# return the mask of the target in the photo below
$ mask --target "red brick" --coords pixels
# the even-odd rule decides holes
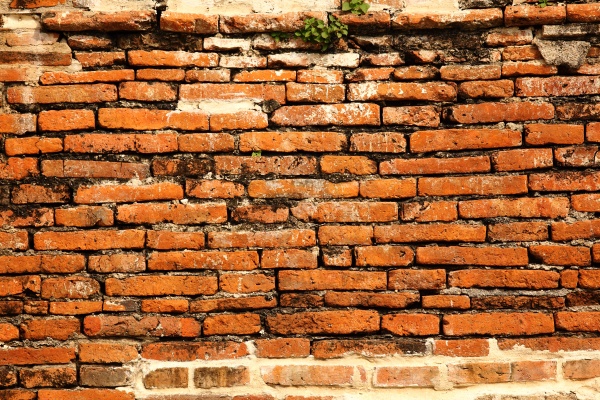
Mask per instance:
[[[600,93],[600,81],[594,77],[584,76],[572,76],[570,77],[529,78],[517,78],[515,83],[516,95],[522,97],[560,96],[575,96],[596,94]]]
[[[366,377],[361,367],[361,373],[357,375],[355,367],[351,366],[302,365],[284,365],[282,366],[265,367],[261,368],[261,376],[265,383],[272,385],[301,387],[304,386],[313,386],[342,387],[353,386],[365,382]],[[360,378],[355,377],[355,375],[360,376]]]
[[[321,171],[326,174],[341,173],[345,174],[364,175],[373,174],[377,172],[377,163],[364,156],[323,156],[320,161]]]
[[[168,299],[162,300],[143,300],[141,303],[141,311],[151,313],[186,313],[189,309],[189,301],[181,299]]]
[[[326,305],[336,307],[360,307],[383,308],[399,309],[408,307],[409,305],[413,305],[419,302],[419,295],[412,293],[384,293],[362,292],[335,292],[329,291],[325,293],[324,301]]]
[[[76,203],[88,204],[93,203],[134,202],[156,200],[166,200],[179,199],[183,198],[183,188],[178,184],[167,182],[145,185],[103,185],[85,186],[79,187],[75,195],[74,199]]]
[[[147,232],[147,237],[146,246],[153,249],[165,250],[176,249],[200,249],[204,247],[205,243],[204,232],[174,232],[167,230],[151,230]]]
[[[41,255],[13,256],[8,255],[0,256],[0,273],[45,273],[49,274],[70,273],[74,273],[82,271],[85,267],[85,258],[81,255],[56,255],[45,254]]]
[[[203,180],[199,181],[191,180],[186,180],[186,191],[187,195],[192,197],[212,199],[213,198],[234,198],[243,196],[245,192],[243,185],[234,182],[213,180]]]
[[[569,208],[569,199],[566,197],[555,197],[551,198],[537,197],[535,198],[501,199],[488,199],[463,201],[459,202],[459,213],[462,218],[484,218],[507,217],[532,218],[555,218],[568,216]]]
[[[399,336],[420,336],[437,335],[439,332],[440,322],[440,318],[438,315],[426,314],[390,314],[382,316],[381,327],[383,330]]]
[[[577,286],[578,281],[579,277],[579,271],[575,270],[564,270],[559,274],[561,274],[560,281],[561,287],[570,288],[576,288]]]
[[[62,110],[60,111],[44,111],[39,114],[38,121],[39,126],[42,131],[61,131],[78,130],[95,129],[95,116],[93,111],[89,110]]]
[[[11,180],[19,180],[34,175],[38,175],[39,171],[36,158],[14,158],[10,157],[5,163],[0,163],[0,179]],[[22,185],[21,187],[27,187],[27,185]]]
[[[598,6],[595,2],[590,4],[568,4],[566,9],[567,11],[567,21],[572,22],[596,22],[600,20]]]
[[[215,100],[235,100],[244,99],[253,100],[258,102],[263,101],[274,100],[281,104],[285,103],[285,86],[276,84],[220,84],[201,83],[197,84],[181,85],[179,96],[181,100],[188,101]]]
[[[538,76],[554,75],[558,73],[558,70],[556,66],[549,65],[543,61],[526,61],[508,62],[504,62],[502,66],[502,77],[513,77],[537,75]],[[539,51],[534,58],[541,58]],[[519,57],[510,57],[513,58],[521,58]]]
[[[561,144],[582,144],[584,141],[584,125],[555,124],[525,124],[525,140],[527,144],[536,145]]]
[[[36,8],[45,7],[53,7],[65,3],[65,0],[12,0],[10,4],[10,8],[32,9]]]
[[[205,336],[218,335],[245,335],[258,333],[261,329],[261,322],[260,315],[249,313],[243,314],[227,314],[208,316],[204,319],[203,326],[203,333]]]
[[[185,13],[167,11],[162,13],[160,20],[160,29],[164,31],[178,32],[198,34],[214,34],[218,32],[218,15],[209,15]]]
[[[535,246],[530,246],[529,249],[531,256],[534,260],[540,263],[550,265],[560,265],[569,266],[573,265],[582,266],[586,266],[591,264],[591,260],[590,249],[586,247],[564,246],[558,245],[539,245]]]
[[[130,65],[137,67],[217,67],[219,55],[213,53],[190,53],[182,51],[170,51],[154,50],[150,51],[140,50],[133,50],[128,52],[128,61]]]
[[[52,187],[39,186],[37,185],[24,184],[14,188],[12,192],[12,202],[15,204],[42,203],[66,203],[70,198],[70,193],[68,187],[64,185],[56,185]]]
[[[599,174],[593,171],[572,171],[564,171],[559,173],[534,174],[530,175],[529,185],[531,190],[542,191],[577,191],[581,190],[588,191],[594,191],[600,189],[598,178]]]
[[[131,316],[115,316],[97,315],[95,316],[86,316],[83,323],[84,329],[84,333],[88,336],[120,336],[141,337],[145,336],[170,337],[186,337],[193,338],[199,336],[200,332],[200,325],[194,318],[160,317],[144,317],[139,320]]]
[[[596,332],[600,327],[598,323],[598,316],[600,315],[598,312],[590,311],[589,312],[583,311],[571,312],[565,311],[567,312],[557,312],[555,315],[555,321],[557,330],[564,330],[574,332]]]
[[[407,269],[405,270],[393,270],[389,271],[388,288],[392,290],[436,290],[446,288],[446,273],[444,269],[424,270]]]
[[[440,125],[440,110],[438,107],[430,106],[410,106],[406,107],[385,107],[383,110],[383,125],[402,125],[413,126],[436,127]]]
[[[442,66],[440,69],[441,78],[445,80],[461,81],[478,80],[492,80],[499,79],[501,75],[501,67],[497,65],[451,65],[447,66]]]
[[[376,367],[373,383],[374,387],[434,387],[440,378],[439,376],[440,372],[438,367],[428,366],[423,367]]]
[[[474,225],[436,224],[429,224],[427,225],[398,225],[376,226],[374,229],[374,235],[377,243],[397,243],[426,242],[430,241],[437,242],[442,242],[447,241],[458,242],[462,241],[469,242],[484,242],[486,238],[486,226]]]
[[[474,81],[461,83],[459,86],[458,93],[459,97],[464,98],[503,98],[512,97],[514,92],[514,83],[510,80],[500,80],[496,81]]]
[[[527,185],[527,176],[497,176],[489,175],[487,176],[475,176],[432,178],[420,178],[418,184],[418,194],[424,196],[444,196],[467,195],[494,195],[523,194],[528,192]]]
[[[262,274],[241,274],[231,273],[229,274],[221,274],[219,277],[219,289],[224,292],[229,293],[244,293],[265,292],[269,292],[275,290],[275,280],[274,276],[269,276]]]
[[[293,152],[301,151],[316,152],[327,152],[340,151],[346,144],[346,135],[335,132],[252,132],[240,134],[239,150],[243,152],[256,151]]]
[[[502,266],[524,266],[528,265],[528,258],[527,249],[523,248],[511,248],[489,247],[482,248],[478,247],[471,247],[453,246],[445,247],[432,246],[417,248],[416,257],[417,263],[422,264],[463,265]]]
[[[349,82],[376,81],[381,80],[386,81],[390,79],[391,75],[394,71],[394,68],[359,68],[350,73],[345,75],[345,80]]]
[[[140,179],[147,178],[150,174],[148,165],[141,163],[136,163],[101,161],[71,160],[44,160],[42,163],[42,174],[48,176],[82,178],[112,178],[129,179],[136,178]]]
[[[32,208],[25,210],[20,210],[16,212],[12,210],[8,210],[0,211],[0,226],[10,226],[15,228],[32,226],[36,227],[47,226],[52,226],[54,223],[54,213],[52,209],[48,208]]]
[[[232,298],[226,298],[203,300],[196,300],[191,302],[190,307],[190,312],[195,313],[203,313],[221,311],[249,310],[258,309],[267,309],[276,307],[278,304],[278,300],[269,295],[258,295],[260,296],[255,296]]]
[[[277,269],[281,268],[298,269],[312,269],[317,268],[317,252],[310,250],[289,249],[285,250],[263,250],[261,260],[261,268],[268,269]]]
[[[101,312],[102,310],[102,301],[79,301],[75,302],[67,301],[65,302],[51,302],[50,304],[49,313],[56,315],[69,315],[67,316],[76,315],[91,314]]]
[[[295,156],[263,157],[221,156],[214,156],[215,166],[215,172],[218,174],[233,174],[237,175],[242,174],[253,174],[266,175],[271,173],[281,175],[305,175],[316,174],[317,170],[317,160],[311,157]]]
[[[508,6],[505,10],[505,20],[506,26],[526,26],[550,24],[560,24],[565,22],[566,16],[566,6],[556,6],[538,7],[534,5],[520,5],[518,6]]]
[[[323,340],[313,341],[312,348],[312,354],[317,359],[322,359],[341,358],[355,355],[363,357],[381,357],[401,355],[408,355],[423,354],[426,350],[424,341],[413,339],[396,339],[392,340],[370,339],[342,340]]]
[[[114,222],[113,211],[107,207],[83,206],[66,209],[56,209],[55,211],[56,225],[61,226],[92,227],[90,226],[111,226]]]
[[[278,288],[280,291],[321,290],[385,290],[387,285],[387,277],[385,272],[339,271],[314,270],[312,271],[280,271],[278,274]]]
[[[246,82],[251,83],[260,82],[280,82],[295,81],[297,72],[292,70],[248,70],[244,71],[241,71],[236,74],[233,79],[234,82]]]
[[[163,203],[147,203],[145,204],[136,204],[119,206],[117,209],[117,220],[123,222],[141,224],[147,223],[152,224],[167,222],[178,224],[220,223],[225,222],[227,218],[226,203],[177,204]],[[133,194],[139,193],[134,191]]]
[[[496,312],[494,313],[484,313],[457,315],[446,315],[443,319],[443,324],[444,334],[450,336],[475,335],[532,335],[554,333],[554,320],[552,316],[547,314],[527,312],[521,313],[506,313]]]
[[[337,103],[345,101],[345,85],[336,84],[306,84],[291,82],[286,84],[286,92],[287,100],[291,102],[305,102],[328,103]]]
[[[119,98],[127,100],[132,100],[148,102],[159,101],[173,101],[177,99],[177,91],[169,84],[162,82],[124,82],[119,85]]]
[[[571,195],[571,203],[574,210],[586,212],[600,212],[600,195],[596,194],[580,194],[578,195]]]
[[[417,183],[416,179],[379,179],[367,180],[360,182],[360,196],[368,198],[396,199],[406,197],[414,197],[417,193]],[[379,172],[383,175],[383,171]]]
[[[414,257],[414,253],[410,247],[402,246],[368,246],[366,247],[356,247],[355,250],[357,266],[377,266],[381,267],[396,266],[406,266],[412,263]]]
[[[89,256],[88,265],[88,270],[98,273],[131,272],[140,272],[146,269],[145,259],[143,255],[132,253],[115,253],[117,254],[112,254],[93,256]]]
[[[30,137],[27,138],[7,138],[5,141],[5,152],[8,156],[25,155],[30,155],[60,152],[63,150],[62,138]]]
[[[86,363],[125,363],[133,360],[138,357],[138,353],[135,344],[116,342],[79,342],[79,361]]]
[[[89,389],[67,390],[41,389],[38,393],[38,400],[134,400],[134,394],[132,393],[119,390],[107,389]]]
[[[232,210],[231,216],[232,220],[237,221],[256,222],[269,224],[288,221],[289,215],[289,211],[287,208],[279,206],[259,205],[250,205],[246,206],[240,206]]]
[[[260,339],[255,341],[257,357],[264,358],[298,358],[309,357],[311,350],[311,344],[308,339],[296,338],[281,338],[279,339]]]
[[[89,85],[64,85],[31,87],[27,86],[11,87],[7,89],[7,98],[9,103],[18,104],[29,104],[76,103],[93,103],[117,101],[117,91],[115,85],[101,84],[91,84]]]
[[[74,277],[60,278],[47,278],[43,280],[41,287],[41,296],[45,299],[59,298],[78,299],[87,299],[97,294],[100,290],[100,285],[96,280],[89,278],[73,276]]]
[[[101,12],[71,11],[67,13],[50,12],[42,14],[42,23],[45,28],[56,31],[85,31],[89,30],[98,31],[142,31],[149,30],[155,22],[156,16],[154,11],[141,11]]]
[[[94,71],[74,72],[73,73],[60,71],[44,72],[40,77],[40,82],[45,85],[64,84],[89,83],[130,81],[134,80],[134,71],[129,69],[124,70]]]
[[[333,226],[320,226],[318,233],[319,243],[322,245],[368,245],[372,244],[373,231],[373,227],[369,226]]]
[[[230,360],[248,356],[248,349],[245,343],[227,342],[163,342],[161,343],[148,343],[144,345],[142,353],[143,358],[152,360],[169,361],[219,360]]]
[[[510,223],[488,225],[488,238],[491,242],[502,241],[542,241],[548,239],[548,224],[541,222],[513,222]]]
[[[120,231],[108,230],[87,230],[89,231],[69,232],[37,232],[34,236],[34,246],[36,250],[99,250],[117,248],[144,248],[145,232],[140,230],[124,230]]]
[[[201,70],[190,70],[186,71],[185,76],[185,82],[229,82],[231,73],[229,69],[203,69]]]
[[[316,244],[316,236],[314,231],[305,229],[290,229],[288,230],[282,230],[267,232],[251,232],[247,231],[225,232],[209,232],[208,237],[209,248],[217,248],[248,247],[304,247],[311,246]]]
[[[491,169],[489,156],[476,156],[474,157],[434,158],[404,159],[394,159],[380,163],[380,175],[394,175],[396,174],[407,175],[442,174],[484,172],[489,172]],[[371,181],[367,181],[360,184],[365,184]],[[410,198],[417,194],[413,193]]]
[[[583,221],[578,221],[570,223],[568,222],[556,222],[552,223],[552,241],[567,241],[579,239],[588,239],[598,237],[600,234],[600,220],[587,220]]]
[[[155,252],[151,254],[148,260],[148,269],[152,271],[161,270],[204,269],[225,270],[252,270],[258,268],[258,253],[251,251],[238,251],[236,252]]]
[[[312,69],[308,70],[297,70],[297,82],[306,83],[318,83],[323,84],[344,83],[344,75],[342,71],[330,69]]]
[[[75,58],[81,63],[82,67],[86,68],[91,67],[101,67],[112,66],[116,64],[125,64],[126,59],[125,52],[116,51],[114,52],[85,52],[87,53],[77,52],[75,54]]]
[[[248,193],[250,197],[259,198],[290,198],[294,199],[317,198],[339,198],[358,197],[359,187],[358,182],[349,182],[333,183],[325,180],[311,179],[275,179],[273,180],[254,180],[249,183],[248,188]]]
[[[534,270],[486,270],[471,269],[467,270],[454,271],[449,273],[448,282],[450,286],[465,288],[501,288],[524,289],[551,289],[558,288],[560,274],[552,271]]]
[[[348,85],[348,90],[347,99],[350,101],[378,101],[382,100],[389,101],[405,101],[409,100],[418,101],[452,101],[456,99],[456,85],[438,82],[420,83],[403,83],[399,82],[385,83],[370,82],[366,83],[352,83]]]
[[[3,342],[8,342],[19,339],[19,328],[11,324],[7,323],[1,323],[0,326],[0,340]]]
[[[438,355],[456,357],[480,357],[489,355],[489,341],[485,339],[464,339],[460,340],[434,340],[433,347],[433,354]]]
[[[305,221],[330,222],[384,222],[397,220],[398,216],[397,204],[389,202],[353,202],[345,201],[343,202],[324,202],[316,204],[311,202],[304,202],[299,204],[291,209],[292,214],[300,220]]]
[[[505,28],[499,28],[491,31],[487,34],[486,40],[486,44],[491,47],[513,46],[530,44],[533,39],[533,35],[531,29]]]
[[[80,333],[80,321],[76,318],[56,318],[54,319],[34,319],[23,322],[20,326],[22,333],[23,339],[36,340],[54,339],[63,341],[71,338]]]
[[[473,9],[457,11],[441,12],[433,14],[426,12],[417,12],[413,11],[398,13],[392,20],[392,28],[404,30],[409,29],[449,29],[447,28],[466,30],[489,28],[502,25],[502,9],[489,8],[487,9]]]
[[[399,80],[420,80],[431,79],[435,78],[439,75],[439,71],[437,68],[430,66],[408,66],[406,67],[400,67],[395,69],[394,73],[394,77]]]
[[[454,122],[465,124],[500,122],[504,121],[509,122],[527,121],[531,120],[550,119],[554,118],[554,105],[542,102],[538,103],[523,101],[524,102],[500,103],[486,103],[462,105],[456,105],[446,110],[446,118]]]
[[[22,294],[26,291],[29,290],[35,293],[39,293],[41,289],[40,290],[41,281],[40,277],[36,276],[23,276],[21,277],[0,277],[0,283],[2,284],[0,287],[0,296],[9,296]]]
[[[259,111],[239,111],[235,113],[219,114],[212,114],[210,121],[210,131],[234,130],[243,129],[241,130],[260,129],[268,128],[268,115]]]
[[[412,134],[410,138],[410,146],[411,152],[451,151],[473,149],[488,149],[506,147],[516,147],[522,145],[521,132],[505,129],[446,129],[448,130],[424,131],[419,131]]]
[[[564,147],[555,150],[555,158],[559,166],[580,167],[595,166],[597,162],[596,157],[598,150],[598,146],[574,146],[570,147]]]
[[[110,278],[105,281],[105,291],[108,296],[150,296],[173,295],[187,295],[214,294],[217,290],[217,281],[216,277],[210,276],[139,276],[123,279]]]
[[[283,335],[298,334],[336,334],[371,333],[379,330],[380,322],[380,318],[378,312],[372,311],[354,310],[356,311],[331,311],[309,312],[301,312],[293,314],[278,314],[267,317],[267,324],[268,328],[271,333]]]
[[[272,114],[271,121],[278,125],[287,126],[335,125],[340,126],[374,125],[377,126],[380,124],[380,109],[379,105],[368,103],[354,103],[350,104],[318,105],[285,106],[278,109]]]
[[[185,78],[185,71],[182,69],[149,69],[140,69],[135,72],[135,76],[137,80],[160,81],[183,81]]]
[[[404,203],[402,206],[400,218],[405,221],[427,222],[434,221],[454,221],[458,218],[457,203],[452,201],[444,201],[432,202],[424,201],[417,203]]]
[[[560,337],[559,337],[540,337],[536,338],[512,339],[498,339],[498,345],[501,350],[510,350],[517,346],[536,351],[548,351],[552,353],[567,351],[592,350],[597,350],[600,345],[600,341],[595,338]]]
[[[36,348],[23,347],[19,348],[6,348],[0,349],[0,365],[22,365],[65,364],[75,360],[75,349],[70,347]]]
[[[529,149],[517,150],[501,151],[496,153],[491,157],[496,171],[518,171],[531,169],[548,168],[553,166],[553,158],[552,149],[548,148],[549,149]]]
[[[208,115],[200,111],[172,111],[166,110],[144,109],[110,108],[101,108],[98,112],[98,122],[101,127],[109,129],[153,130],[168,129],[168,128],[184,130],[208,130],[209,126],[208,119]]]
[[[74,368],[64,367],[37,367],[35,368],[21,369],[19,372],[19,376],[22,386],[27,388],[40,387],[61,387],[75,385],[77,382],[77,373]]]
[[[26,250],[29,248],[28,237],[28,233],[25,231],[18,231],[16,232],[0,232],[0,249],[5,250]]]
[[[65,150],[76,153],[118,153],[131,151],[142,153],[157,153],[172,152],[177,150],[177,135],[172,133],[160,133],[156,134],[97,134],[75,135],[67,135],[64,140],[64,144]]]
[[[35,114],[0,114],[0,133],[21,135],[27,133],[36,131],[36,122],[37,118]]]

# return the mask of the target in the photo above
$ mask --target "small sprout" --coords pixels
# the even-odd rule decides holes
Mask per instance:
[[[304,27],[301,29],[295,32],[295,36],[300,38],[306,42],[319,43],[323,51],[327,50],[335,41],[347,35],[348,33],[348,27],[332,15],[329,15],[329,22],[327,25],[325,21],[314,18],[309,18],[304,21]]]
[[[285,41],[289,39],[291,35],[291,33],[281,32],[273,32],[269,34],[274,38],[275,42]]]
[[[356,15],[362,15],[366,14],[370,7],[371,6],[363,1],[365,0],[351,0],[347,1],[344,1],[342,5],[342,11],[349,11]]]
[[[256,150],[258,151],[253,151],[251,156],[254,158],[257,157],[261,157],[262,151],[260,150]]]

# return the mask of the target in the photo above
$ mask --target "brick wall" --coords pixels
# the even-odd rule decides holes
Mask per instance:
[[[0,5],[0,337],[0,400],[417,400],[576,400],[600,398],[600,243],[600,176],[598,151],[600,140],[600,3],[558,5],[508,4],[507,0],[376,0],[367,16],[340,13],[340,0],[299,1],[5,0]],[[323,18],[332,13],[350,26],[350,35],[326,53],[297,39],[276,42],[268,32],[294,32],[308,16]]]

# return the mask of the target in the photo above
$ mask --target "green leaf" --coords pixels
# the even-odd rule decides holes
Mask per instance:
[[[351,10],[351,4],[347,2],[344,2],[342,6],[342,11],[347,11]]]
[[[261,150],[256,150],[258,151],[253,151],[252,153],[252,157],[261,157],[261,152],[262,154]]]

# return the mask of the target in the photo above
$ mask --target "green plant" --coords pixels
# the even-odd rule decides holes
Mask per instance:
[[[362,15],[366,14],[370,7],[371,6],[363,1],[365,0],[352,0],[348,1],[344,1],[342,5],[342,11],[349,11],[357,15]]]
[[[547,0],[538,0],[538,4],[540,8],[545,8],[543,7],[554,5],[554,3]]]
[[[291,33],[281,32],[273,32],[269,34],[273,37],[276,42],[280,42],[282,40],[288,40],[292,34]]]
[[[251,157],[261,157],[262,153],[262,151],[260,150],[256,150],[258,151],[253,151]]]
[[[321,45],[323,51],[327,50],[334,42],[348,34],[348,26],[339,21],[335,16],[329,14],[328,23],[322,20],[314,18],[309,18],[304,21],[305,26],[301,29],[295,32],[295,36],[298,37],[307,42],[318,43]]]

